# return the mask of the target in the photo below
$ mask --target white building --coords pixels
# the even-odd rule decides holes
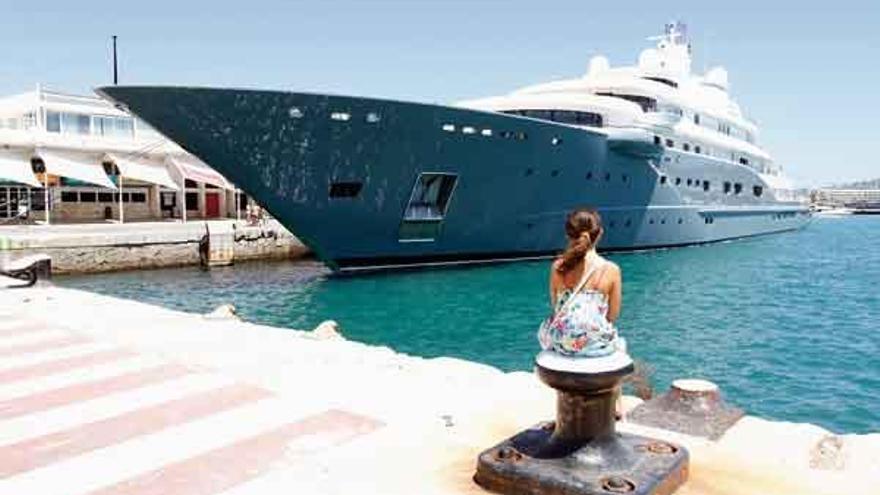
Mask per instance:
[[[33,91],[0,99],[0,219],[14,217],[21,209],[27,209],[35,220],[51,222],[72,222],[141,220],[234,217],[244,208],[245,200],[224,177],[137,119],[97,97],[62,94],[37,88]]]

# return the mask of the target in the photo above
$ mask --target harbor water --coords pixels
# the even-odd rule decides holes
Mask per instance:
[[[663,391],[675,377],[702,377],[718,383],[730,401],[756,415],[774,419],[815,423],[838,432],[880,431],[880,410],[875,392],[880,388],[880,345],[875,322],[880,321],[880,217],[819,218],[801,231],[704,246],[614,255],[624,274],[624,305],[619,325],[633,355],[653,367],[655,387]],[[548,262],[526,262],[478,267],[403,272],[351,277],[333,277],[316,262],[243,264],[207,272],[192,268],[56,278],[57,284],[194,312],[206,312],[223,303],[233,303],[245,320],[306,330],[329,318],[341,323],[345,337],[425,357],[450,356],[487,363],[508,370],[529,370],[537,347],[535,331],[550,309],[546,294]]]

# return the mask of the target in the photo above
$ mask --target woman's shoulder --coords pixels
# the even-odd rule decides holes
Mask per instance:
[[[602,260],[605,266],[603,269],[609,273],[619,275],[621,274],[621,270],[619,266],[615,263],[603,257]]]

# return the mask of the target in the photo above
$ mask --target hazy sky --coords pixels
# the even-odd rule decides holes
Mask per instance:
[[[459,1],[265,0],[196,2],[184,0],[40,1],[0,0],[0,95],[30,90],[37,82],[56,90],[84,93],[111,80],[110,35],[119,34],[121,82],[211,85],[304,90],[440,102],[504,93],[524,85],[583,74],[590,56],[604,53],[614,65],[634,63],[640,50],[653,44],[645,38],[661,33],[665,22],[679,18],[689,24],[697,70],[723,64],[730,73],[731,91],[748,115],[759,123],[762,143],[798,184],[807,185],[880,177],[877,155],[877,119],[880,111],[879,2],[808,2],[770,1],[616,2],[536,0]]]

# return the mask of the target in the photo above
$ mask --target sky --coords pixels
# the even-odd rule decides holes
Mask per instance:
[[[55,90],[83,94],[112,81],[110,36],[119,35],[120,82],[300,90],[441,103],[506,93],[524,85],[583,75],[591,56],[604,53],[614,65],[633,65],[640,51],[654,44],[646,38],[662,33],[664,23],[677,19],[688,23],[697,72],[720,64],[729,70],[732,95],[761,130],[759,140],[797,185],[812,186],[880,177],[880,162],[876,154],[880,105],[880,1],[801,2],[760,0],[669,2],[522,0],[322,0],[172,1],[168,0],[114,1],[0,0],[0,96],[31,90],[38,83]]]

